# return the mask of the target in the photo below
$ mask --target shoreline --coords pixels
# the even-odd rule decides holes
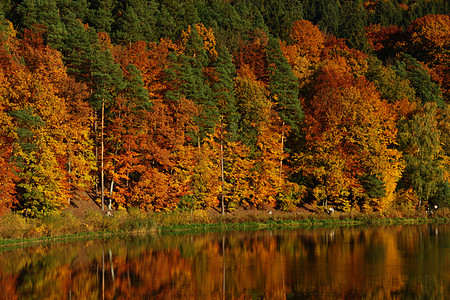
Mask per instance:
[[[213,232],[247,230],[314,228],[329,228],[367,226],[379,226],[450,223],[450,211],[444,209],[439,214],[429,215],[418,214],[411,216],[388,216],[376,213],[367,214],[359,213],[337,213],[330,215],[319,213],[302,213],[276,212],[268,214],[264,211],[251,211],[236,214],[228,213],[224,215],[209,214],[205,211],[145,213],[135,210],[117,213],[113,216],[107,216],[94,212],[86,214],[85,218],[76,218],[66,213],[58,213],[39,219],[27,219],[16,214],[8,214],[0,219],[0,252],[36,245],[83,240],[104,239],[115,237],[153,234],[157,235]]]

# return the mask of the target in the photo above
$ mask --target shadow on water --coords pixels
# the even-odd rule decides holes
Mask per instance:
[[[269,231],[212,233],[181,235],[158,235],[42,245],[0,253],[0,299],[149,299],[364,299],[415,299],[444,299],[450,297],[450,225],[412,225],[384,227],[308,229]]]

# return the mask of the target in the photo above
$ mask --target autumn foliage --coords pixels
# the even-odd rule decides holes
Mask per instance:
[[[351,26],[344,22],[356,22],[342,10],[340,20],[312,17],[311,8],[304,2],[305,18],[292,19],[290,35],[273,36],[274,28],[263,25],[270,17],[255,7],[234,13],[245,15],[249,23],[212,22],[201,14],[190,19],[164,17],[166,28],[157,24],[140,35],[133,34],[133,27],[99,18],[93,12],[70,14],[70,5],[58,9],[59,23],[54,25],[36,15],[22,15],[16,24],[0,18],[0,211],[15,210],[29,216],[40,216],[68,206],[78,191],[88,191],[98,204],[101,200],[110,209],[127,209],[134,207],[149,211],[206,209],[223,205],[228,212],[238,207],[294,209],[306,204],[316,209],[331,205],[339,210],[384,211],[404,205],[431,203],[450,204],[448,110],[450,88],[450,20],[448,14],[428,14],[411,19],[409,23],[395,19],[399,10],[412,17],[411,7],[395,6],[390,19],[379,19],[374,15],[383,3],[367,1],[357,12],[366,12],[368,22]],[[231,11],[239,4],[225,0],[223,5]],[[17,14],[26,11],[24,2]],[[126,14],[117,7],[115,12]]]

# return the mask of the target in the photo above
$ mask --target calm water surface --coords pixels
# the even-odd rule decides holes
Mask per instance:
[[[393,299],[450,299],[450,225],[416,225],[383,227],[236,232],[135,237],[36,246],[17,250],[0,252],[0,299]]]

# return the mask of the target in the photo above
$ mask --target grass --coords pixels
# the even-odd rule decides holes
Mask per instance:
[[[197,232],[212,231],[245,230],[272,228],[303,228],[349,226],[413,224],[434,223],[445,223],[450,222],[450,209],[443,208],[431,215],[422,212],[412,211],[405,213],[397,210],[383,213],[336,212],[332,215],[321,213],[295,213],[274,211],[270,214],[266,211],[249,211],[245,213],[219,215],[221,214],[209,214],[205,211],[201,210],[190,212],[169,212],[147,213],[134,209],[127,211],[118,211],[112,216],[107,216],[97,212],[89,212],[82,218],[76,218],[68,212],[62,212],[54,213],[40,219],[29,219],[17,214],[10,213],[0,218],[0,248],[28,245],[35,243],[47,243],[68,240],[91,239],[119,235],[177,232]]]

